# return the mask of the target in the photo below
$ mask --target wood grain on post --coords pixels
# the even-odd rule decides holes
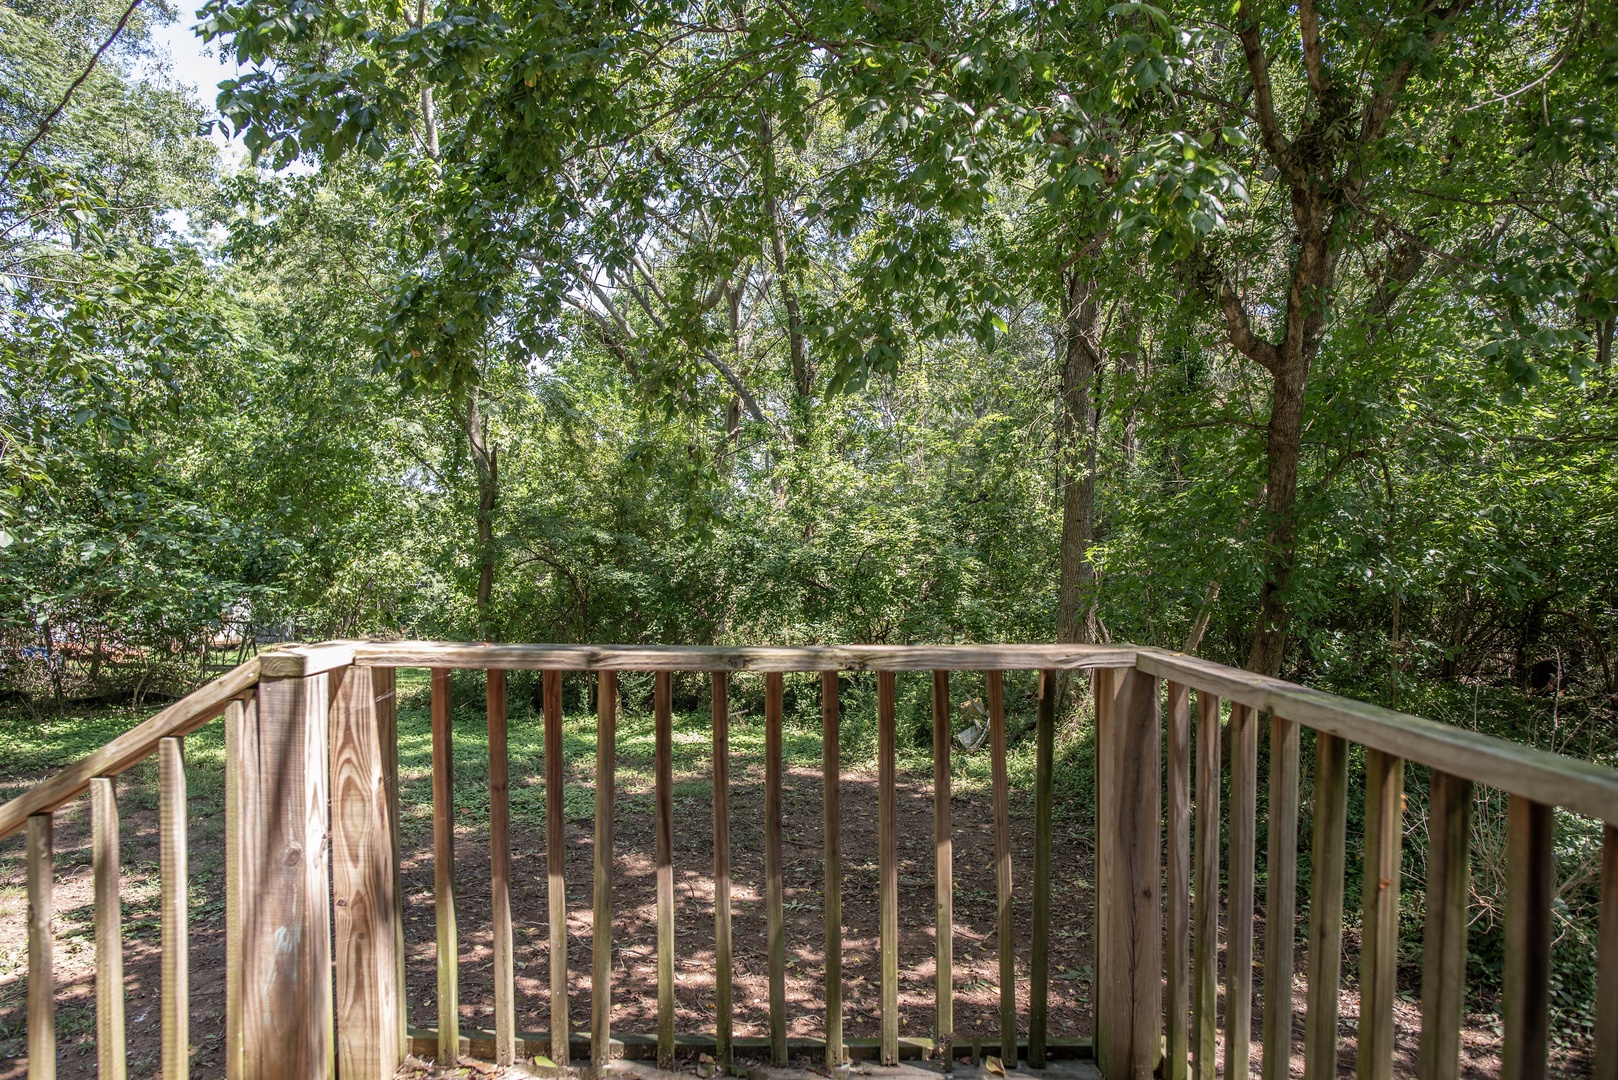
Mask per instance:
[[[657,1058],[659,1069],[672,1070],[674,1066],[675,1037],[674,956],[675,943],[672,850],[672,732],[671,675],[661,671],[654,675],[655,784],[657,987],[658,997]]]
[[[1190,1012],[1191,796],[1192,792],[1189,687],[1170,681],[1167,686],[1166,748],[1168,866],[1166,875],[1167,971],[1167,1029],[1165,1043],[1167,1080],[1187,1080],[1189,1069],[1188,1019]]]
[[[507,1067],[515,1062],[516,1042],[513,934],[510,894],[511,853],[510,845],[509,766],[507,712],[507,673],[500,668],[487,671],[486,706],[490,806],[489,817],[491,892],[492,972],[494,984],[495,1063]]]
[[[1256,807],[1258,748],[1258,727],[1256,711],[1251,706],[1233,705],[1230,712],[1232,748],[1230,781],[1232,798],[1229,822],[1227,945],[1227,990],[1225,1036],[1225,1068],[1227,1077],[1248,1077],[1250,1068],[1250,1049],[1253,994],[1254,894],[1256,845]]]
[[[28,943],[27,1034],[29,1080],[55,1080],[57,1055],[55,1021],[54,945],[52,928],[54,863],[52,814],[40,813],[27,818],[26,854],[27,927]]]
[[[399,1065],[398,1028],[402,1002],[397,981],[395,873],[383,735],[392,731],[381,721],[378,697],[391,697],[391,681],[385,682],[379,695],[374,671],[350,667],[331,672],[334,688],[330,712],[330,741],[332,820],[332,887],[334,902],[335,1003],[338,1073],[347,1080],[388,1080]]]
[[[544,717],[544,764],[546,780],[547,887],[549,934],[551,1061],[558,1067],[568,1067],[570,1047],[567,915],[567,900],[565,876],[565,772],[560,671],[547,669],[542,675],[542,693]]]
[[[1221,839],[1221,772],[1222,768],[1220,698],[1201,689],[1197,690],[1196,861],[1196,896],[1193,937],[1193,1036],[1192,1040],[1193,1070],[1196,1080],[1215,1080],[1217,1069],[1219,958]]]
[[[331,674],[323,672],[305,677],[268,678],[260,682],[256,706],[242,711],[237,755],[226,765],[236,771],[240,810],[242,926],[235,952],[227,957],[227,969],[238,966],[242,973],[242,1074],[245,1080],[326,1080],[334,1071],[329,826],[329,739]]]
[[[943,1072],[953,1071],[953,1042],[953,869],[951,817],[951,737],[949,681],[948,671],[933,671],[932,681],[935,859],[935,991],[936,1043]]]
[[[127,1073],[120,884],[120,831],[114,779],[105,777],[92,779],[90,786],[94,904],[97,1076],[99,1080],[125,1080]]]
[[[592,998],[591,1061],[596,1067],[606,1065],[610,1057],[610,1034],[613,913],[612,884],[614,861],[614,826],[617,698],[617,672],[603,671],[598,675],[595,817],[594,907],[592,937]]]
[[[1296,916],[1298,817],[1299,812],[1300,726],[1279,716],[1272,716],[1270,726],[1269,807],[1266,866],[1266,927],[1264,969],[1263,1080],[1290,1080],[1293,1023],[1295,1012],[1293,980]]]
[[[823,829],[825,872],[824,887],[824,927],[826,1034],[826,1064],[828,1069],[840,1067],[844,1062],[842,987],[842,896],[840,790],[840,709],[838,673],[824,671],[821,676],[823,805]]]
[[[1618,827],[1608,823],[1604,828],[1600,883],[1600,903],[1596,1009],[1594,1029],[1595,1053],[1595,1080],[1618,1080]]]
[[[1460,1080],[1461,1025],[1464,1017],[1469,890],[1469,847],[1472,799],[1472,782],[1435,769],[1431,774],[1421,1001],[1421,1031],[1419,1040],[1417,1074],[1420,1080]]]
[[[1162,1014],[1162,932],[1161,895],[1162,750],[1160,686],[1155,676],[1124,668],[1097,680],[1098,712],[1097,902],[1096,1029],[1096,1067],[1107,1076],[1148,1077],[1156,1071],[1161,1051]]]
[[[395,1003],[396,1043],[395,1059],[401,1062],[410,1050],[405,973],[404,916],[404,892],[402,884],[402,845],[400,791],[399,782],[396,672],[394,668],[373,668],[371,683],[376,713],[377,735],[381,753],[383,789],[386,812],[386,843],[389,851],[392,885],[394,955],[393,995]]]
[[[185,1080],[189,1075],[189,1012],[188,856],[186,818],[187,795],[182,738],[166,737],[159,743],[160,801],[160,938],[161,942],[162,1080]]]
[[[1545,1080],[1549,1043],[1548,1019],[1554,873],[1554,810],[1549,806],[1513,795],[1508,804],[1506,933],[1502,996],[1503,1046],[1501,1080]]]
[[[1036,758],[1031,961],[1030,970],[1030,1009],[1028,1061],[1032,1068],[1044,1068],[1047,1061],[1051,869],[1052,861],[1052,827],[1054,803],[1054,748],[1057,681],[1053,670],[1044,670],[1040,672],[1036,720]]]
[[[894,674],[881,671],[878,675],[878,784],[880,948],[881,957],[880,1062],[884,1065],[898,1065],[898,896],[896,778],[896,715]]]
[[[1313,789],[1313,820],[1305,1039],[1305,1080],[1333,1080],[1337,1074],[1339,991],[1341,975],[1348,776],[1348,744],[1342,739],[1317,731]]]
[[[1357,1069],[1360,1080],[1391,1080],[1395,1053],[1393,1011],[1397,988],[1397,966],[1399,935],[1399,905],[1403,827],[1404,760],[1371,749],[1366,756],[1365,849],[1362,894],[1362,940],[1360,956],[1360,1012],[1357,1042]]]
[[[459,1059],[458,934],[455,896],[453,767],[450,669],[433,668],[431,674],[432,779],[434,822],[434,879],[437,952],[438,1036],[438,1059],[441,1064],[454,1065]]]
[[[986,672],[986,693],[990,727],[999,962],[1000,1049],[1003,1066],[1009,1070],[1016,1068],[1018,1059],[1013,894],[1008,777],[1006,763],[1007,743],[1002,672]]]
[[[785,978],[785,946],[781,836],[783,824],[782,799],[782,747],[783,677],[779,672],[765,675],[765,815],[764,842],[770,1050],[772,1066],[785,1067],[787,1060]]]

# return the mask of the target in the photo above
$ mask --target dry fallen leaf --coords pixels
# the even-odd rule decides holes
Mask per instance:
[[[988,1055],[985,1060],[985,1069],[990,1073],[1001,1076],[1005,1076],[1005,1068],[1000,1058],[993,1055]]]

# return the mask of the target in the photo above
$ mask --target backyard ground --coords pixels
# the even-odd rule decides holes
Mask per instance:
[[[656,1025],[651,716],[628,680],[617,742],[612,1023],[615,1032],[653,1033]],[[676,1027],[684,1033],[712,1031],[714,1019],[711,738],[706,700],[691,699],[675,716]],[[187,740],[191,871],[191,1032],[193,1077],[223,1077],[223,756],[221,726],[216,722]],[[997,1034],[999,968],[988,757],[956,750],[954,777],[956,1045]],[[789,719],[785,737],[784,853],[789,1036],[823,1036],[821,746],[818,726]],[[845,1035],[878,1035],[877,791],[860,686],[844,700],[843,858]],[[541,723],[514,697],[510,736],[514,918],[518,1030],[549,1030],[550,1016]],[[489,920],[487,749],[482,701],[465,701],[455,712],[456,869],[460,934],[460,1000],[463,1027],[492,1027],[492,959]],[[128,1039],[132,1077],[154,1076],[159,1066],[156,767],[149,761],[120,778]],[[742,705],[732,723],[732,880],[736,1035],[768,1034],[762,841],[763,718]],[[413,1026],[436,1025],[430,739],[425,672],[400,672],[400,743],[409,1018]],[[930,757],[917,727],[900,720],[899,838],[901,1035],[933,1037],[933,835]],[[82,798],[56,815],[59,1076],[94,1076],[95,1044],[89,812]],[[1092,877],[1089,811],[1082,790],[1059,788],[1054,849],[1049,1033],[1054,1037],[1090,1035]],[[570,1026],[587,1031],[590,1015],[595,718],[575,687],[565,721]],[[9,719],[0,734],[0,800],[94,748],[144,716],[112,709],[87,718]],[[21,836],[0,845],[0,1079],[23,1075],[26,950]],[[1019,1012],[1027,1008],[1033,831],[1031,745],[1022,745],[1010,758]],[[1498,1074],[1498,1036],[1491,1016],[1469,1017],[1465,1076],[1490,1079]],[[1413,994],[1398,1007],[1402,1074],[1412,1076],[1419,1021]],[[1352,1075],[1357,994],[1343,994],[1343,1075]],[[1585,1075],[1583,1055],[1559,1052],[1560,1075]],[[1089,759],[1076,733],[1061,748],[1071,763]],[[956,685],[956,701],[974,692],[970,682]],[[1351,939],[1344,971],[1355,970]]]

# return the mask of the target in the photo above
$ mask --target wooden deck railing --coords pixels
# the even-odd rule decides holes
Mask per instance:
[[[1350,742],[1367,749],[1357,1075],[1392,1076],[1405,762],[1432,770],[1418,1075],[1434,1080],[1459,1077],[1473,784],[1509,794],[1503,1077],[1516,1080],[1547,1075],[1554,807],[1618,824],[1618,772],[1178,654],[1127,646],[688,648],[336,642],[268,653],[234,670],[0,808],[0,837],[27,827],[29,1076],[55,1076],[51,814],[88,789],[92,811],[98,1076],[126,1075],[115,775],[156,753],[160,771],[162,1076],[188,1076],[185,735],[223,713],[226,727],[226,1073],[235,1080],[388,1078],[411,1047],[444,1058],[477,1051],[505,1064],[522,1053],[600,1065],[612,1053],[655,1055],[661,1065],[701,1047],[727,1069],[743,1053],[785,1063],[789,1050],[822,1054],[829,1066],[856,1052],[892,1065],[906,1052],[934,1051],[946,1070],[953,1059],[950,671],[985,672],[989,718],[1001,994],[999,1039],[977,1039],[977,1049],[1037,1068],[1059,1054],[1092,1054],[1105,1077],[1248,1077],[1251,1065],[1259,722],[1267,715],[1270,741],[1261,1041],[1265,1080],[1287,1078],[1300,1050],[1307,1079],[1337,1075]],[[1056,671],[1091,670],[1097,714],[1094,1043],[1048,1036]],[[610,1031],[613,815],[618,672],[654,671],[657,973],[656,1036]],[[824,732],[825,1040],[787,1040],[781,836],[783,673],[820,672]],[[712,677],[716,1015],[712,1033],[675,1032],[671,673],[706,672]],[[881,1027],[871,1042],[843,1038],[838,671],[877,672]],[[900,1037],[895,673],[932,672],[937,981],[932,1039]],[[504,674],[519,669],[542,670],[552,1021],[545,1036],[516,1032]],[[769,1021],[766,1040],[732,1037],[727,678],[736,671],[765,674],[765,855]],[[487,670],[494,1031],[462,1031],[459,1012],[449,671]],[[395,668],[431,668],[438,1028],[406,1027]],[[569,1032],[562,791],[562,671],[598,674],[592,1008],[589,1036]],[[1012,875],[1002,671],[1041,671],[1037,708],[1032,950],[1026,1041],[1020,1041],[1013,978]],[[1595,1057],[1598,1077],[1618,1080],[1618,828],[1607,825],[1602,863]],[[1300,726],[1315,730],[1303,1037],[1294,1045]],[[1223,736],[1229,731],[1228,847],[1221,851]],[[1226,948],[1222,1069],[1218,1070],[1221,921]]]

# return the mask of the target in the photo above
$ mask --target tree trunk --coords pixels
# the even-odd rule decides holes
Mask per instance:
[[[1260,592],[1258,610],[1247,667],[1254,672],[1275,677],[1280,672],[1292,608],[1285,594],[1293,572],[1297,546],[1296,495],[1301,446],[1305,372],[1278,374],[1273,383],[1271,416],[1267,431],[1265,509],[1266,527],[1264,561],[1265,578]]]
[[[489,446],[478,403],[478,391],[474,388],[468,396],[464,421],[477,480],[478,500],[476,523],[476,545],[478,568],[476,604],[479,637],[487,638],[488,634],[488,608],[492,593],[495,557],[493,541],[493,525],[498,493],[498,472],[497,449]]]
[[[772,126],[767,113],[762,113],[760,119],[760,135],[763,153],[762,183],[765,215],[770,236],[772,259],[776,272],[787,318],[790,363],[796,415],[798,422],[794,435],[800,445],[806,443],[813,378],[806,350],[800,306],[788,269],[784,239],[782,235],[777,196]]]
[[[1270,348],[1272,384],[1271,414],[1266,434],[1265,526],[1264,577],[1247,667],[1254,672],[1275,677],[1280,674],[1293,607],[1287,593],[1296,561],[1298,534],[1296,508],[1306,382],[1323,333],[1330,304],[1336,254],[1327,232],[1334,210],[1313,187],[1301,186],[1292,190],[1293,214],[1301,240],[1292,269],[1282,342]]]
[[[1098,335],[1100,312],[1095,281],[1077,273],[1068,279],[1062,340],[1064,348],[1058,422],[1058,472],[1063,506],[1059,561],[1058,640],[1065,643],[1095,642],[1097,634],[1094,594],[1096,573],[1087,553],[1094,540],[1094,512],[1097,418],[1091,396],[1100,367]]]

